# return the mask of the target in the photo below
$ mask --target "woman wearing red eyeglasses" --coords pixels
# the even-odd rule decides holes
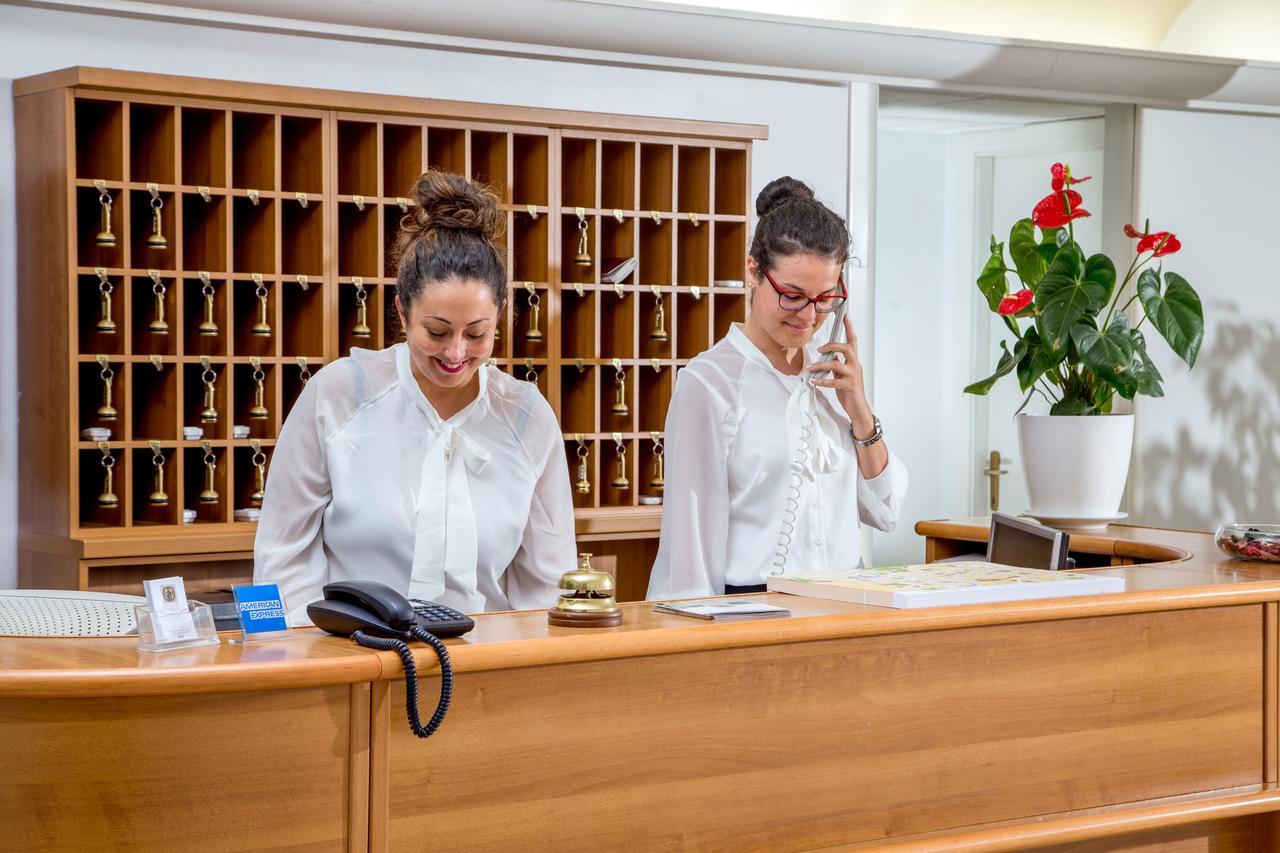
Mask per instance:
[[[748,320],[731,326],[726,336],[679,371],[665,424],[666,478],[660,543],[647,594],[654,599],[762,591],[769,573],[836,571],[860,565],[860,522],[885,531],[893,530],[908,486],[905,466],[887,450],[879,422],[868,401],[851,321],[844,317],[844,343],[825,344],[827,333],[816,335],[848,297],[841,271],[848,258],[850,239],[844,220],[817,200],[808,185],[785,176],[767,184],[755,201],[758,221],[746,263],[746,284],[751,290]]]

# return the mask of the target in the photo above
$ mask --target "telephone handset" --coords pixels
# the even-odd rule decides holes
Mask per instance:
[[[844,319],[847,308],[848,300],[846,297],[832,314],[832,328],[827,344],[833,344],[839,342],[842,338],[844,330]],[[828,361],[833,359],[837,356],[835,352],[829,352],[822,354],[820,361]]]
[[[310,603],[307,607],[308,616],[316,626],[327,632],[340,636],[349,636],[360,645],[375,649],[396,651],[402,659],[406,678],[406,707],[410,728],[418,737],[427,738],[438,729],[448,709],[452,691],[452,669],[447,649],[439,637],[457,637],[474,627],[474,619],[435,602],[410,602],[390,586],[374,581],[347,581],[327,584],[323,589],[324,599]],[[435,712],[426,726],[421,725],[418,710],[416,666],[411,651],[405,640],[418,639],[430,645],[436,652],[441,666],[441,695]]]
[[[444,638],[460,636],[474,628],[474,620],[462,613],[434,602],[409,601],[388,585],[372,581],[348,581],[327,584],[324,588],[324,599],[308,605],[308,615],[320,629],[341,636],[349,636],[359,629],[368,635],[406,640],[413,638],[412,627],[416,626],[435,636]]]
[[[771,571],[774,576],[784,574],[791,544],[794,538],[803,484],[804,463],[813,439],[813,431],[816,427],[816,389],[809,387],[810,407],[798,434],[798,443],[790,469],[790,484],[783,508],[783,516]],[[827,344],[841,342],[844,330],[844,319],[849,301],[846,297],[832,314],[832,326]],[[836,353],[830,351],[820,355],[819,362],[831,361],[836,358]]]

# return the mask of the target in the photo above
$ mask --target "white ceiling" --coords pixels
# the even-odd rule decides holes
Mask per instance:
[[[528,57],[568,58],[580,62],[752,75],[842,84],[850,80],[991,96],[1280,113],[1280,64],[1161,53],[1136,48],[1071,44],[1067,38],[1131,31],[1146,9],[1163,30],[1165,50],[1176,32],[1243,38],[1240,30],[1280,52],[1280,0],[1077,0],[1068,6],[1005,0],[848,0],[849,7],[878,10],[889,24],[820,19],[650,0],[207,0],[0,0],[5,3],[229,27]],[[921,22],[962,24],[971,6],[996,19],[1048,21],[1047,40],[921,29]],[[902,6],[918,15],[904,27]]]
[[[1100,105],[1002,98],[887,88],[881,88],[878,130],[938,134],[961,133],[1021,126],[1032,124],[1103,116],[1104,110]]]
[[[638,0],[651,5],[742,11],[760,15],[1000,37],[1227,58],[1280,61],[1280,1],[1264,0],[1073,0],[1068,5],[1017,0]],[[597,2],[634,4],[637,0],[593,0]]]

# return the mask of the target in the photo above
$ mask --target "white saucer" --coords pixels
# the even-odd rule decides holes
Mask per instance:
[[[1096,518],[1067,517],[1039,515],[1028,511],[1021,513],[1021,515],[1035,520],[1048,527],[1088,531],[1103,531],[1109,524],[1125,520],[1128,516],[1128,512],[1121,512],[1112,517]]]

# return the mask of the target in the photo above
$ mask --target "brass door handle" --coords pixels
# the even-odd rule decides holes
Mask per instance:
[[[982,472],[990,480],[990,510],[999,511],[999,491],[1000,477],[1008,473],[1008,471],[1000,468],[1001,458],[999,451],[990,451],[988,467]]]

